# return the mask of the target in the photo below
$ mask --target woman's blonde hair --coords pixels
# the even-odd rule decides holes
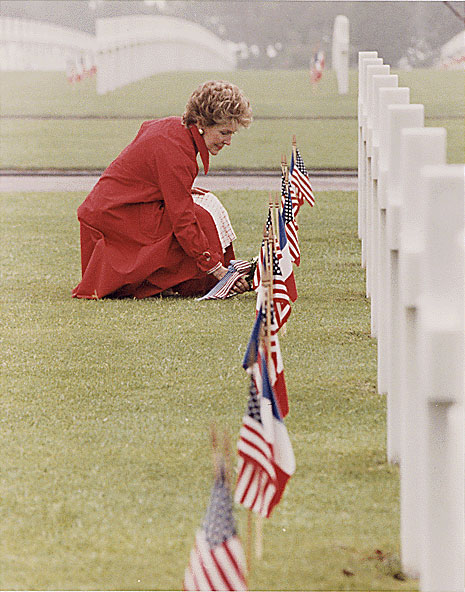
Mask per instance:
[[[225,124],[235,120],[239,126],[248,127],[252,121],[252,112],[249,101],[237,86],[228,82],[222,81],[208,81],[199,86],[191,95],[189,99],[182,117],[183,124],[187,127],[194,124],[201,128],[207,127],[218,124]]]

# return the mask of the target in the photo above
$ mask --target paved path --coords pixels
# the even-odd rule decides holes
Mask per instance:
[[[0,192],[65,192],[76,191],[89,192],[99,177],[95,175],[41,175],[37,174],[21,176],[0,174]],[[248,190],[263,190],[280,191],[281,175],[254,175],[248,174],[243,176],[239,175],[209,175],[205,177],[202,173],[197,179],[195,184],[215,192],[229,189]],[[340,175],[335,176],[329,175],[310,177],[314,191],[327,191],[331,190],[346,191],[352,191],[357,189],[357,177]]]

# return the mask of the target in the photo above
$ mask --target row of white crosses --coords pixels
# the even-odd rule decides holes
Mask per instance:
[[[401,557],[404,572],[411,577],[419,577],[422,592],[464,592],[464,546],[465,400],[465,230],[464,226],[465,166],[446,164],[446,129],[424,127],[424,105],[410,103],[410,89],[398,86],[398,78],[374,51],[359,52],[359,193],[358,228],[362,246],[362,264],[366,269],[366,292],[371,301],[371,331],[378,345],[378,392],[387,395],[387,461],[400,465]]]

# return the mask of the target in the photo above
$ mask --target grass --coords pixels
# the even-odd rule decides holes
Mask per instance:
[[[350,93],[346,96],[338,95],[335,75],[328,71],[316,89],[312,90],[306,71],[236,71],[227,73],[202,72],[163,73],[124,87],[106,95],[98,96],[95,90],[95,79],[87,79],[73,89],[67,82],[63,73],[0,73],[0,111],[3,116],[74,116],[136,117],[129,120],[34,120],[2,119],[1,124],[0,168],[104,168],[133,139],[143,119],[182,113],[186,100],[193,88],[206,79],[226,78],[239,85],[250,98],[256,120],[249,129],[240,132],[230,148],[212,160],[212,169],[279,169],[281,153],[289,154],[292,135],[296,134],[303,157],[309,169],[328,168],[357,168],[357,71],[350,72]],[[460,72],[418,70],[413,72],[398,72],[399,84],[411,88],[411,102],[424,103],[428,126],[438,125],[448,130],[448,163],[463,162],[465,128],[463,112],[465,93]],[[332,120],[327,117],[345,117],[350,119]],[[261,120],[262,116],[277,118],[272,120]],[[317,119],[300,119],[309,116]]]
[[[255,295],[249,294],[221,303],[173,299],[77,301],[70,298],[70,290],[79,280],[79,233],[75,211],[84,194],[2,194],[2,250],[4,331],[0,445],[3,459],[0,475],[0,589],[149,590],[179,590],[196,529],[200,525],[208,500],[212,475],[208,434],[211,421],[229,430],[235,443],[247,399],[247,380],[240,363],[254,320]],[[296,271],[299,296],[281,342],[291,409],[286,420],[298,466],[278,507],[264,526],[264,559],[255,565],[249,582],[250,590],[417,590],[417,582],[399,580],[399,486],[397,469],[386,463],[385,398],[376,393],[376,344],[370,337],[370,322],[356,229],[356,194],[330,191],[318,194],[316,208],[303,207],[300,225],[302,264]],[[230,191],[219,194],[228,209],[238,237],[237,254],[245,259],[258,253],[267,193]],[[236,507],[240,535],[245,538],[246,512]]]

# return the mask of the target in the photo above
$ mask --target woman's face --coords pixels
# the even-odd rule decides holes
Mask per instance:
[[[213,155],[217,155],[224,145],[230,145],[231,143],[232,135],[237,131],[238,125],[236,121],[232,121],[224,124],[218,124],[206,127],[203,135],[207,149]]]

